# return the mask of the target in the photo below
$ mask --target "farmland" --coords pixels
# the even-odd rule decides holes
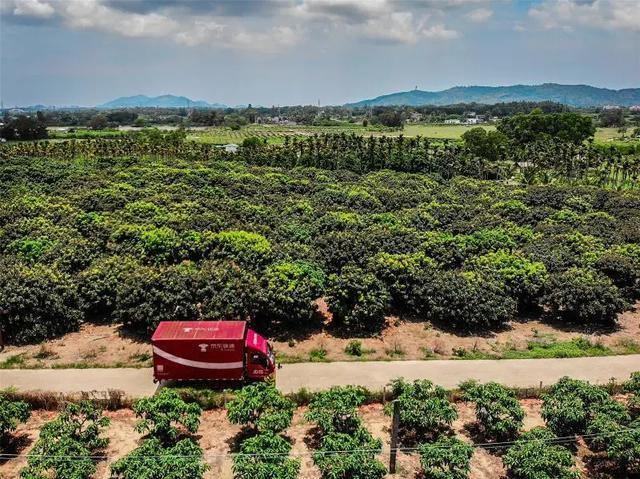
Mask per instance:
[[[298,397],[299,406],[265,385],[251,386],[235,395],[225,406],[202,409],[195,402],[183,402],[171,389],[153,398],[139,401],[131,408],[116,402],[106,412],[86,404],[72,416],[67,412],[34,409],[31,413],[18,412],[16,424],[4,432],[7,457],[0,464],[0,474],[13,478],[28,465],[32,469],[40,464],[24,456],[37,449],[46,426],[52,456],[63,453],[54,446],[65,433],[44,424],[80,419],[88,414],[97,425],[94,438],[96,460],[77,464],[78,477],[108,478],[112,469],[123,477],[133,477],[131,461],[139,451],[154,445],[156,460],[137,464],[136,471],[143,467],[150,473],[157,464],[164,464],[163,474],[189,470],[192,478],[214,478],[251,477],[260,466],[288,472],[278,477],[309,479],[328,478],[326,465],[346,471],[344,477],[356,477],[353,467],[368,468],[371,477],[413,477],[426,467],[439,467],[443,458],[435,451],[464,451],[452,464],[460,475],[444,477],[496,478],[522,470],[535,458],[548,455],[556,456],[558,460],[534,466],[538,472],[553,468],[552,474],[565,473],[568,478],[577,472],[588,478],[621,478],[637,469],[638,457],[632,446],[637,439],[637,397],[639,393],[637,377],[610,395],[607,391],[584,382],[564,379],[540,396],[519,399],[515,393],[496,384],[465,384],[453,395],[426,381],[411,383],[399,381],[390,386],[387,401],[396,398],[399,403],[400,419],[397,475],[387,474],[391,431],[391,406],[357,388],[339,388],[308,398]],[[343,453],[316,454],[332,441],[329,437],[353,442],[340,449]],[[187,460],[176,462],[167,457],[178,444],[189,447],[193,455]],[[249,461],[236,454],[259,442],[270,445]],[[175,411],[174,420],[165,425],[158,414],[159,401],[164,401],[163,412]],[[250,398],[259,399],[260,407],[250,416],[244,415]],[[43,470],[52,470],[65,462],[52,459]],[[284,455],[268,456],[277,443]],[[68,439],[89,444],[85,436]],[[607,422],[599,411],[610,411]],[[411,415],[416,408],[422,408],[420,416]],[[365,448],[359,443],[364,437],[369,443]],[[531,435],[546,437],[531,442]],[[559,440],[553,438],[570,435],[571,439]],[[580,398],[582,406],[576,407],[574,401]],[[483,412],[501,412],[493,417]],[[608,445],[603,439],[615,437]],[[566,415],[569,406],[574,414]],[[535,446],[531,451],[524,445]]]
[[[1,189],[0,240],[4,331],[10,345],[3,357],[3,366],[34,366],[68,354],[62,349],[25,350],[18,347],[60,337],[91,325],[106,325],[110,332],[144,341],[160,320],[249,318],[257,330],[273,340],[283,361],[436,357],[537,357],[547,355],[597,355],[637,352],[637,317],[632,309],[638,297],[640,218],[637,165],[573,143],[539,147],[514,145],[507,153],[538,158],[518,171],[502,150],[477,143],[479,159],[471,146],[402,138],[367,138],[330,134],[283,141],[283,145],[246,144],[236,154],[186,140],[179,131],[115,139],[101,139],[56,143],[23,143],[4,146],[0,174]],[[65,364],[101,362],[102,345],[95,344],[94,351],[77,352]],[[119,359],[121,365],[148,364],[148,351],[133,349]]]

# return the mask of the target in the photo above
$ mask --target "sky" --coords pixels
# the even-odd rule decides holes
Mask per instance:
[[[251,103],[255,105],[338,104],[411,89],[440,90],[459,85],[494,85],[555,83],[586,84],[614,89],[640,87],[640,0],[168,0],[0,0],[0,95],[5,106],[38,104],[93,106],[121,96],[173,94],[231,105]]]

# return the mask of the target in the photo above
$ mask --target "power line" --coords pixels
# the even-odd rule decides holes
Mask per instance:
[[[199,458],[208,459],[242,457],[271,457],[275,456],[310,457],[317,455],[329,455],[363,453],[382,454],[390,450],[385,447],[374,449],[361,449],[297,452],[281,453],[275,452],[253,453],[230,453],[194,455],[175,455],[171,454],[155,455],[144,455],[138,457],[142,458]],[[475,449],[499,449],[512,446],[517,443],[536,443],[563,444],[575,442],[579,438],[585,439],[613,437],[623,432],[640,431],[640,427],[629,427],[607,433],[596,433],[538,439],[518,439],[509,441],[477,443],[467,443]],[[70,461],[91,459],[102,461],[120,459],[120,457],[101,455],[60,455],[28,454],[0,454],[0,459],[6,460],[11,459],[35,457],[44,458],[65,459]],[[428,447],[435,449],[449,449],[456,446],[448,444],[433,444]],[[416,452],[420,447],[397,447],[397,452]]]

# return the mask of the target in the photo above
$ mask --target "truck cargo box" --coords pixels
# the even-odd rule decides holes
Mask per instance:
[[[177,321],[160,323],[152,338],[154,361],[154,379],[159,380],[239,380],[243,378],[245,369],[245,338],[247,334],[247,326],[245,321]]]

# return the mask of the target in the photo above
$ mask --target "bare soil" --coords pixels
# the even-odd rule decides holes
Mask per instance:
[[[206,479],[233,479],[232,462],[228,454],[236,451],[243,436],[240,426],[229,424],[224,408],[204,412],[196,438],[203,449],[210,470],[205,475]],[[99,463],[94,479],[109,479],[109,464],[130,452],[139,445],[141,437],[134,429],[136,418],[130,408],[105,413],[112,421],[105,433],[110,440],[108,448],[104,452],[108,459]],[[301,459],[300,479],[321,479],[320,473],[313,463],[311,447],[313,431],[312,425],[304,419],[305,407],[296,409],[291,427],[285,433],[292,443],[292,454]],[[471,479],[505,479],[506,473],[501,458],[502,451],[477,448],[471,462]],[[48,411],[34,411],[29,420],[18,427],[12,437],[16,453],[23,455],[28,453],[37,439],[40,429],[44,423],[54,418],[56,413]],[[389,450],[391,419],[383,413],[383,404],[373,404],[360,407],[360,413],[366,426],[374,436],[383,440],[385,452]],[[479,439],[469,432],[474,430],[475,414],[473,405],[459,401],[456,406],[460,417],[453,424],[453,431],[465,441],[478,443]],[[397,473],[386,477],[401,479],[419,477],[420,464],[418,455],[413,452],[399,452]],[[526,413],[524,431],[544,424],[540,413],[542,402],[536,399],[524,399],[521,403]],[[5,479],[16,478],[26,463],[26,458],[20,457],[0,463],[0,478]],[[576,452],[576,463],[583,478],[594,477],[585,466],[591,454],[583,443],[579,443]],[[388,464],[388,452],[378,457],[383,463]]]
[[[469,352],[493,354],[497,356],[506,349],[526,349],[529,342],[543,338],[564,341],[582,337],[610,348],[615,352],[624,352],[630,344],[640,346],[640,303],[632,310],[619,315],[617,329],[607,331],[592,330],[534,319],[511,321],[503,330],[480,335],[461,335],[435,327],[428,322],[403,320],[393,317],[388,318],[387,326],[379,335],[371,337],[343,337],[331,327],[329,315],[323,302],[319,302],[322,313],[328,318],[322,328],[295,340],[271,340],[281,362],[296,362],[320,359],[330,361],[365,360],[444,359],[455,357],[456,351],[465,350]],[[78,331],[37,345],[19,346],[8,345],[0,355],[0,365],[8,360],[4,367],[50,368],[55,367],[147,367],[151,365],[151,348],[148,340],[131,336],[115,325],[98,325],[86,323]],[[364,354],[358,358],[344,352],[350,341],[356,340],[361,343]],[[324,358],[319,358],[318,351],[324,351]]]

